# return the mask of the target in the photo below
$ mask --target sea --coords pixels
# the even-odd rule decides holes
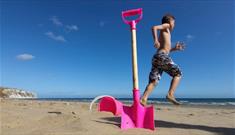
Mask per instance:
[[[227,106],[234,107],[235,109],[235,98],[178,98],[176,99],[182,103],[182,105],[189,106]],[[93,101],[95,99],[93,98],[37,98],[32,100],[53,101],[60,101],[77,102],[86,102],[88,103]],[[148,101],[149,104],[162,105],[172,105],[164,98],[149,98]],[[130,105],[133,101],[133,99],[131,98],[114,98],[124,103],[130,103]],[[95,101],[98,102],[99,102],[99,100]]]

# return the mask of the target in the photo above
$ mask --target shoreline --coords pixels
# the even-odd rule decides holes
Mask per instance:
[[[169,102],[159,103],[151,103],[151,102],[147,105],[149,106],[154,105],[155,107],[162,106],[177,107],[181,107],[198,108],[204,108],[219,109],[217,108],[226,109],[235,109],[235,105],[220,105],[212,104],[214,105],[202,104],[193,104],[185,103],[183,102],[180,106],[176,106]],[[89,103],[90,105],[91,101],[85,101],[78,99],[74,100],[54,99],[43,99],[37,98],[39,99],[35,98],[25,98],[19,99],[15,98],[17,99],[0,99],[1,100],[13,100],[18,101],[16,100],[23,101],[43,101],[60,102],[70,102],[72,103],[74,102]],[[132,103],[132,101],[125,101],[121,100],[122,103],[127,105],[131,105]]]

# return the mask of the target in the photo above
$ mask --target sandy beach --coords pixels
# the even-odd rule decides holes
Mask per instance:
[[[121,134],[130,135],[146,135],[150,134],[165,135],[235,135],[235,109],[231,107],[195,107],[182,106],[178,107],[170,105],[155,105],[155,124],[156,128],[155,131],[144,129],[129,129],[124,131],[119,128],[120,124],[120,117],[114,117],[111,113],[101,112],[97,112],[97,105],[94,105],[92,113],[89,112],[89,103],[79,102],[53,101],[23,100],[17,100],[1,99],[0,109],[1,109],[0,115],[1,135],[117,135]]]

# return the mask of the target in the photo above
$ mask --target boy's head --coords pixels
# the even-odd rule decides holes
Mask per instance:
[[[175,17],[172,15],[168,13],[169,14],[164,15],[162,19],[162,24],[167,23],[170,25],[170,30],[174,30],[173,29],[175,25]]]

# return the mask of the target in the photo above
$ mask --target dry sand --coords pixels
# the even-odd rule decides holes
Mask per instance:
[[[164,135],[235,135],[235,109],[231,107],[191,107],[183,106],[177,107],[169,105],[155,105],[155,124],[156,128],[155,131],[144,129],[129,129],[124,131],[119,128],[120,124],[120,117],[114,117],[111,113],[105,112],[98,112],[96,104],[93,107],[93,112],[89,114],[89,103],[77,102],[53,101],[20,100],[11,100],[1,99],[0,108],[0,134],[3,135],[117,135],[121,134],[130,135],[147,135],[151,134]]]

